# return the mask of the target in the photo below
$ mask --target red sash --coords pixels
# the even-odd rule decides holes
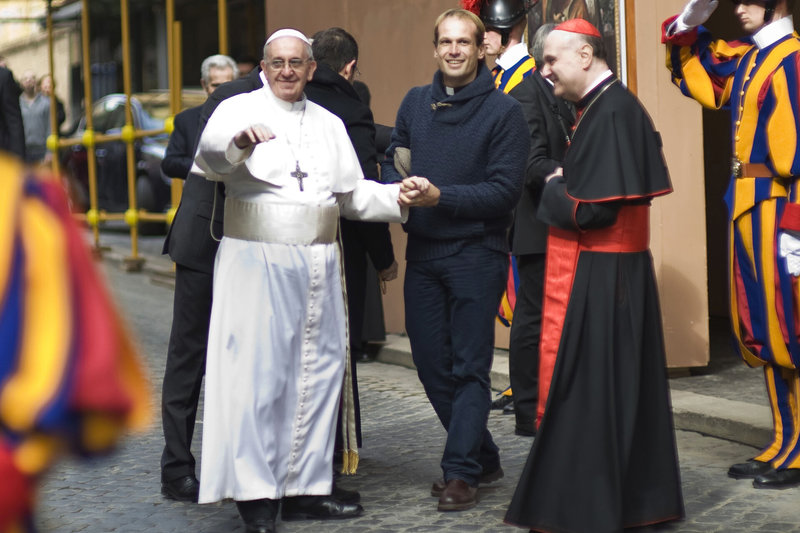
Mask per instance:
[[[624,206],[619,210],[615,224],[606,228],[581,231],[565,230],[550,226],[547,247],[542,326],[539,350],[539,392],[536,423],[538,427],[543,417],[562,334],[565,318],[571,295],[578,259],[581,252],[628,253],[647,251],[649,245],[649,204]]]

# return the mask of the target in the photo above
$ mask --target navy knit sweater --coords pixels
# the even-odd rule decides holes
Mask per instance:
[[[396,147],[408,147],[411,152],[411,175],[424,177],[441,190],[439,204],[431,208],[412,208],[404,228],[409,235],[405,258],[410,261],[440,258],[455,254],[468,243],[477,243],[501,252],[509,252],[507,232],[512,220],[512,212],[520,197],[529,147],[529,132],[521,108],[516,100],[495,89],[485,64],[480,64],[476,79],[452,95],[446,95],[440,71],[434,75],[433,84],[411,89],[400,106],[387,158],[382,164],[382,179],[386,182],[400,181],[401,177],[394,168],[393,155]]]

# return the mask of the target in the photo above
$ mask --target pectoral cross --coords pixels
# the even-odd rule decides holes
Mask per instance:
[[[308,176],[308,173],[302,171],[299,166],[299,160],[296,164],[296,170],[290,173],[291,176],[298,180],[299,187],[300,191],[303,191],[303,184],[302,180]]]

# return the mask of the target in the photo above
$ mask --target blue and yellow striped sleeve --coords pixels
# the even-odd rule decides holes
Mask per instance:
[[[666,29],[676,17],[673,17],[664,22],[662,29],[662,40],[666,45],[666,65],[672,75],[672,82],[680,89],[683,94],[696,100],[706,108],[719,109],[725,107],[729,102],[734,75],[740,60],[753,45],[745,41],[734,41],[714,40],[706,29],[701,26],[688,32],[667,36]]]

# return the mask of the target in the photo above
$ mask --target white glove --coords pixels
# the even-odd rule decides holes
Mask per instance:
[[[787,266],[787,270],[789,274],[796,277],[800,275],[800,239],[796,238],[788,233],[781,232],[779,238],[779,256],[786,258]]]
[[[670,35],[687,31],[706,22],[718,5],[718,0],[690,0],[686,5],[680,15],[670,27],[668,32]]]

